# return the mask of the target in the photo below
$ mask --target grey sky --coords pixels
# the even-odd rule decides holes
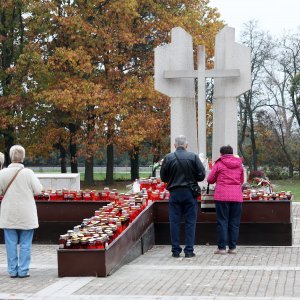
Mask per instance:
[[[273,35],[280,36],[285,30],[295,32],[300,25],[300,19],[299,15],[300,11],[300,0],[227,0],[210,0],[210,7],[217,7],[221,15],[221,19],[223,19],[227,25],[235,28],[237,36],[242,29],[242,24],[250,20],[258,20],[258,24],[261,29],[269,31]]]

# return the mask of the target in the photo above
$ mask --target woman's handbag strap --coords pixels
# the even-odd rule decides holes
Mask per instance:
[[[5,190],[3,194],[3,198],[4,196],[11,185],[17,176],[18,174],[23,168],[20,168],[16,173],[9,183]]]

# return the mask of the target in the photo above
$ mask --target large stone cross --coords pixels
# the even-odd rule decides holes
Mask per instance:
[[[213,134],[212,159],[215,160],[219,155],[219,150],[220,146],[230,144],[237,154],[237,97],[250,89],[251,85],[250,58],[250,49],[244,46],[234,42],[234,29],[226,26],[216,35],[215,62],[215,68],[212,70],[206,70],[205,65],[205,50],[204,46],[198,46],[197,53],[197,60],[198,70],[194,70],[192,37],[180,27],[173,28],[171,34],[171,43],[166,45],[156,47],[155,52],[155,89],[163,93],[171,98],[171,148],[175,138],[178,134],[184,134],[188,140],[190,150],[196,153],[202,153],[206,156],[206,114],[205,81],[206,77],[215,77],[213,112]],[[195,88],[194,79],[198,78],[198,127],[197,124],[195,98]]]

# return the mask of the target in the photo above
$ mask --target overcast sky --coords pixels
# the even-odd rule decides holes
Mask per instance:
[[[210,0],[210,7],[217,7],[221,15],[221,19],[225,21],[226,24],[236,29],[236,36],[238,37],[239,33],[242,29],[242,24],[250,20],[258,20],[259,28],[268,31],[273,35],[280,36],[284,30],[290,30],[294,33],[300,25],[300,0]]]

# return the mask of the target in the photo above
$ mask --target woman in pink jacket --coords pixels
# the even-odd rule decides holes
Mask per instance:
[[[222,146],[220,149],[221,158],[217,159],[207,179],[208,183],[211,184],[216,183],[214,197],[216,206],[218,241],[218,248],[215,252],[215,254],[225,254],[227,244],[229,248],[228,253],[235,254],[237,241],[238,239],[243,197],[242,194],[242,186],[244,179],[242,160],[234,155],[232,147],[228,145],[229,146]]]

